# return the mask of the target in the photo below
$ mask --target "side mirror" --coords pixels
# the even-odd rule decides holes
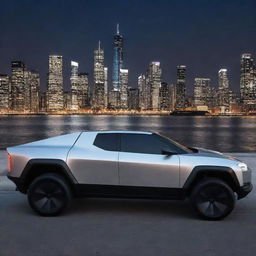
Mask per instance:
[[[177,155],[177,152],[173,152],[168,150],[162,150],[162,154],[167,156],[176,155]]]

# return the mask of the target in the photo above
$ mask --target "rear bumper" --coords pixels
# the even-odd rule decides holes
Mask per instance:
[[[239,199],[244,198],[246,196],[252,191],[253,187],[252,183],[248,182],[249,183],[246,183],[242,186],[241,186],[237,192],[238,198]]]
[[[15,177],[8,175],[7,174],[8,179],[9,179],[16,185],[17,189],[18,190],[23,193],[26,193],[25,184],[24,180],[23,179],[19,177]]]

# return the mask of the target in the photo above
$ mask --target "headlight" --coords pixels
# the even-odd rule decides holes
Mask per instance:
[[[247,165],[244,163],[238,163],[238,165],[242,171],[247,171],[248,169]]]

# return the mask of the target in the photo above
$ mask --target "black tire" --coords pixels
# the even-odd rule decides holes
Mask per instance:
[[[235,205],[235,195],[232,189],[223,181],[219,179],[215,178],[206,178],[199,182],[194,188],[191,194],[190,198],[193,205],[200,217],[204,219],[211,220],[218,220],[222,219],[231,213]]]
[[[34,211],[43,216],[55,216],[59,214],[66,209],[71,199],[71,192],[69,187],[65,181],[60,175],[52,173],[47,173],[49,174],[44,174],[38,177],[33,180],[28,189],[27,195],[29,204]]]

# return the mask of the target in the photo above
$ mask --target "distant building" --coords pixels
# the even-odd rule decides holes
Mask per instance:
[[[128,107],[128,75],[128,69],[120,69],[120,108],[123,109],[127,109]]]
[[[146,78],[145,75],[141,74],[138,78],[138,82],[139,96],[139,105],[141,110],[147,110],[151,109],[151,101],[152,103],[151,94],[151,89],[149,83],[146,82]]]
[[[177,75],[176,92],[176,103],[175,107],[177,110],[181,110],[185,108],[186,90],[186,66],[184,65],[178,65],[177,68]]]
[[[47,92],[42,92],[40,96],[39,107],[40,111],[45,112],[47,111]]]
[[[108,90],[109,92],[108,85],[108,68],[106,67],[104,67],[104,107],[107,108],[108,106]]]
[[[73,109],[72,108],[72,92],[70,91],[64,91],[63,94],[63,105],[64,109],[69,110]]]
[[[151,62],[149,66],[149,68],[147,72],[147,76],[146,81],[147,85],[150,89],[151,104],[150,109],[153,110],[159,110],[159,92],[161,84],[161,77],[162,71],[160,67],[160,62]]]
[[[114,49],[113,68],[113,73],[112,82],[113,90],[116,91],[120,91],[121,87],[120,74],[120,70],[123,69],[123,37],[124,36],[120,35],[119,28],[119,24],[117,24],[117,29],[116,34],[114,37]]]
[[[88,77],[88,73],[79,73],[78,78],[79,76],[79,87],[77,89],[78,96],[77,97],[79,108],[79,109],[88,108],[90,105],[90,95],[89,90]]]
[[[227,69],[220,69],[218,73],[218,106],[222,108],[225,112],[228,112],[230,110],[229,91],[230,91],[229,86],[229,82],[227,73]]]
[[[80,85],[80,79],[78,75],[78,71],[79,65],[77,62],[71,61],[71,75],[70,79],[71,83],[71,94],[70,98],[71,102],[69,108],[66,109],[71,110],[77,110],[80,108],[78,100],[79,95],[78,97],[79,90],[78,92]],[[66,106],[67,108],[67,103]]]
[[[241,55],[240,74],[240,89],[241,99],[244,106],[244,110],[248,111],[252,110],[256,110],[256,69],[253,62],[253,57],[252,59],[251,54],[245,53]]]
[[[9,106],[12,110],[20,112],[39,112],[40,77],[38,72],[29,70],[25,68],[25,64],[20,61],[12,61],[12,72],[10,86]]]
[[[38,72],[36,71],[31,71],[30,76],[31,76],[30,79],[30,112],[36,113],[39,112],[40,94],[40,77]]]
[[[170,87],[170,109],[172,112],[175,108],[176,104],[176,86],[175,84],[171,84]]]
[[[109,93],[108,102],[108,108],[114,110],[114,109],[118,109],[120,105],[120,91],[111,90]]]
[[[25,69],[24,72],[24,110],[27,112],[31,111],[30,110],[31,90],[30,92],[31,82],[31,77],[32,79],[31,71]]]
[[[48,75],[47,92],[47,110],[50,111],[54,111],[63,110],[63,65],[62,56],[56,55],[50,55],[49,58],[49,71]]]
[[[25,88],[25,83],[24,78],[25,74],[25,64],[21,61],[13,61],[11,64],[11,72],[12,70],[11,79],[11,109],[17,111],[25,111],[25,93],[26,95]]]
[[[104,68],[104,53],[103,49],[101,49],[100,45],[100,41],[99,44],[98,49],[94,51],[94,82],[93,101],[93,108],[98,109],[104,109],[105,105],[105,95],[104,91],[105,83],[105,78],[104,73],[105,75]]]
[[[128,109],[131,110],[139,110],[139,89],[137,88],[128,88]]]
[[[8,112],[9,110],[9,104],[10,104],[9,100],[10,94],[10,80],[9,76],[4,74],[0,74],[0,112]]]
[[[170,110],[171,108],[171,87],[166,82],[162,82],[161,85],[159,92],[159,109],[162,110]]]
[[[209,95],[210,83],[211,80],[208,78],[195,78],[194,89],[194,103],[196,107],[200,108],[200,106],[208,106],[208,99]]]
[[[218,109],[218,94],[216,88],[212,87],[209,87],[208,90],[207,96],[207,100],[208,108],[213,111],[214,110]]]

